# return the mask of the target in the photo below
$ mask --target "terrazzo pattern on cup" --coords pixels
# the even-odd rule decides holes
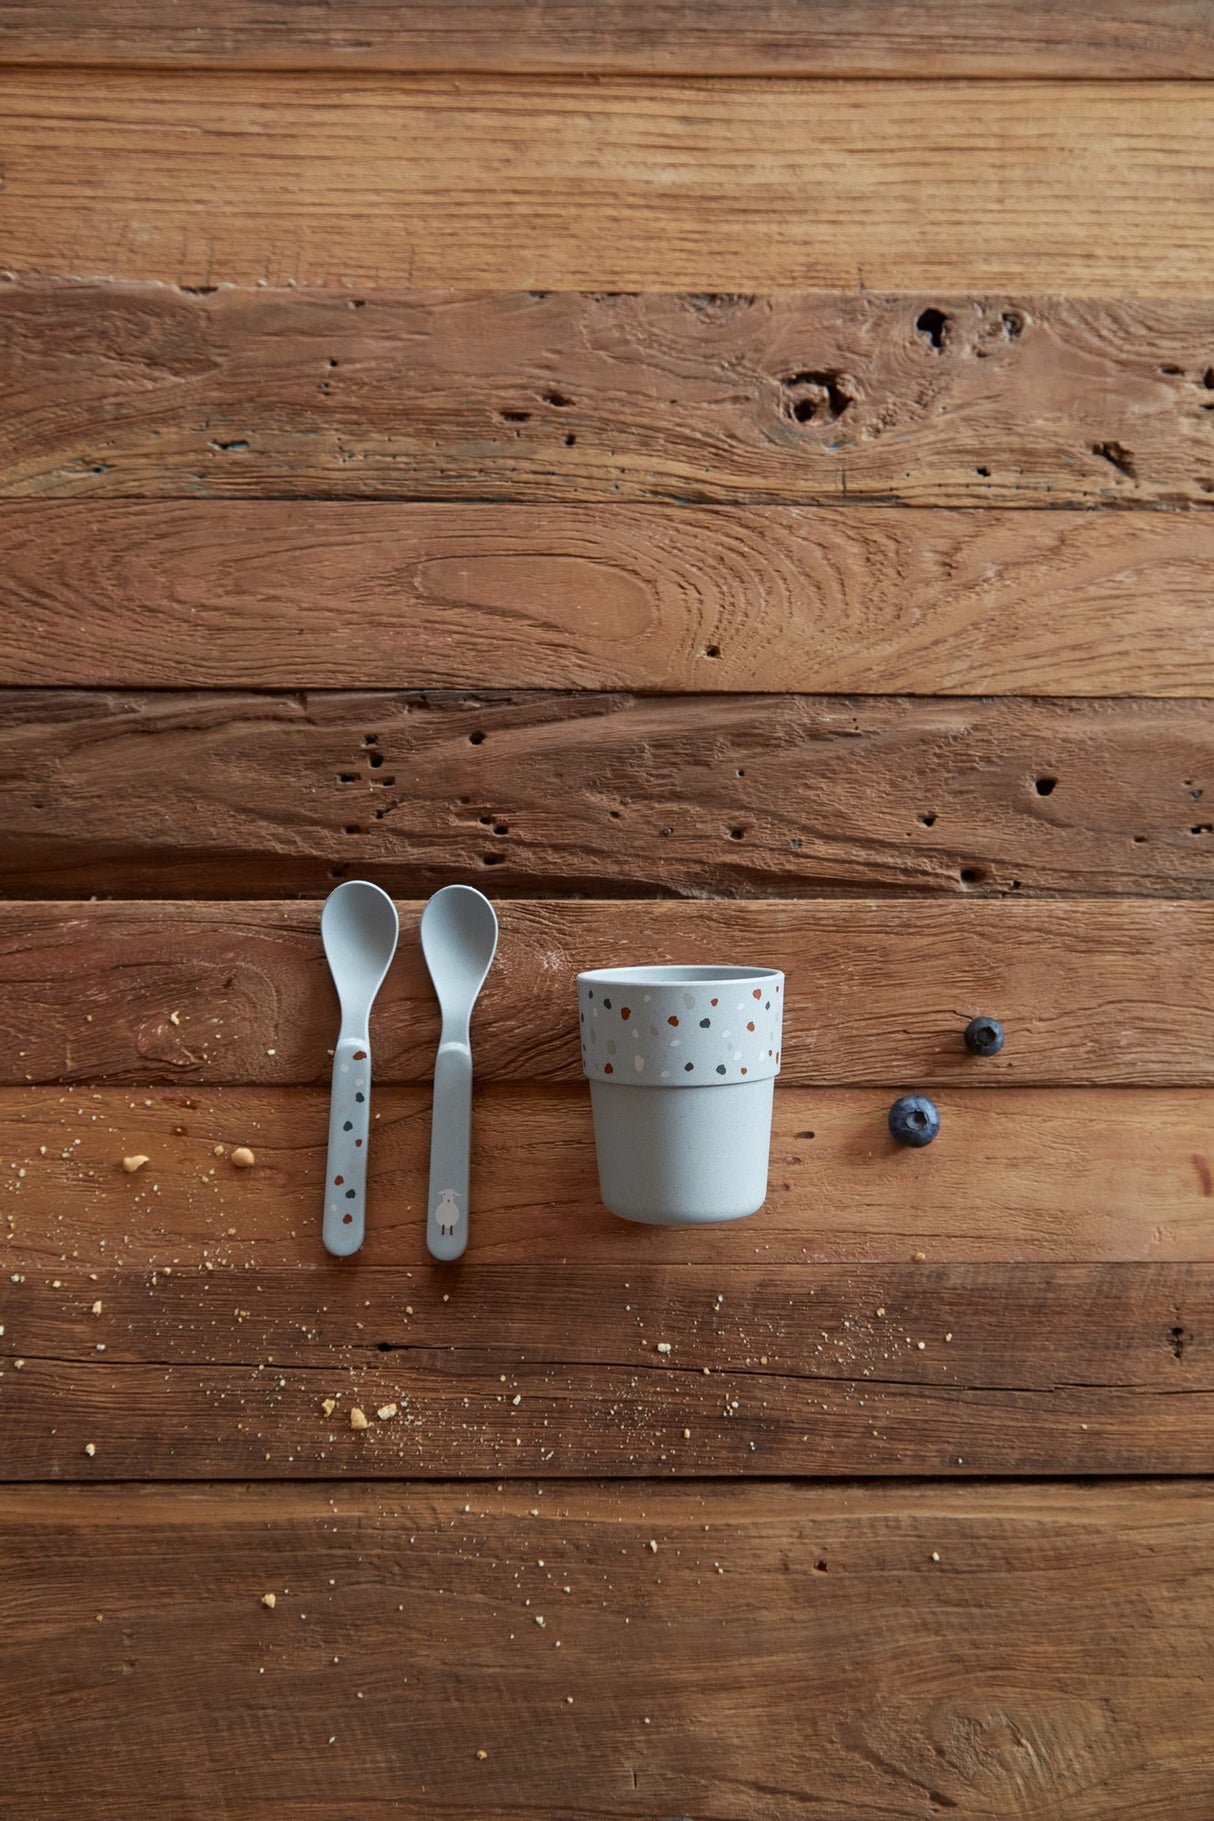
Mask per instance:
[[[780,1065],[784,976],[776,969],[677,965],[591,971],[578,975],[579,1023],[583,1069],[587,1077],[640,1086],[717,1086],[768,1079],[778,1073]]]

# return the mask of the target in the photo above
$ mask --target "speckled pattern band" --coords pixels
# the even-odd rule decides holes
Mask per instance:
[[[784,979],[781,971],[755,967],[670,966],[597,970],[577,976],[583,1070],[589,1078],[646,1086],[709,1086],[767,1079],[779,1073]]]

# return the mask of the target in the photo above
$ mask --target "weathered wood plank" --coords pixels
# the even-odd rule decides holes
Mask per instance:
[[[1214,1611],[1209,1566],[1214,1530],[1208,1486],[1154,1483],[1101,1486],[554,1486],[504,1485],[6,1489],[0,1500],[12,1706],[6,1725],[9,1797],[23,1814],[133,1817],[151,1807],[162,1821],[192,1821],[197,1814],[434,1818],[621,1816],[743,1816],[755,1821],[927,1821],[945,1811],[1075,1821],[1166,1821],[1210,1803],[1211,1712],[1205,1666]]]
[[[580,1077],[573,977],[579,969],[621,962],[754,962],[783,968],[789,976],[782,1085],[1043,1085],[1214,1086],[1209,1030],[1214,1016],[1214,904],[1206,902],[853,901],[603,902],[498,900],[501,937],[495,967],[477,1008],[474,1037],[479,1079],[553,1082]],[[0,903],[0,1067],[6,1084],[58,1081],[199,1084],[326,1083],[338,1012],[319,941],[318,906],[308,903]],[[400,950],[375,1006],[373,1033],[375,1077],[382,1082],[423,1080],[431,1074],[438,1037],[438,1013],[416,939],[421,905],[402,903]],[[962,1046],[963,1025],[978,1012],[1001,1018],[1009,1036],[999,1057],[978,1062]]]
[[[390,891],[411,896],[471,875],[514,894],[731,895],[1012,892],[1202,896],[1214,894],[1214,837],[1205,792],[1214,800],[1214,720],[1207,702],[628,694],[120,692],[0,690],[0,889],[23,895],[100,891],[147,896],[324,893],[347,872],[372,872]]]
[[[70,1259],[54,1277],[12,1272],[4,1286],[4,1476],[10,1480],[505,1476],[1014,1474],[1206,1473],[1214,1441],[1214,1266],[1199,1264],[932,1266],[647,1265],[635,1253],[614,1265],[420,1266],[403,1272],[331,1261],[323,1271],[233,1268],[82,1272]],[[369,1415],[370,1429],[352,1427],[352,1406]]]
[[[313,0],[221,0],[185,18],[168,0],[4,0],[0,5],[0,62],[23,64],[359,70],[454,73],[737,76],[1064,77],[1201,79],[1214,76],[1214,35],[1208,6],[1197,0],[1107,0],[1096,14],[1081,0],[1011,0],[996,10],[978,0],[952,0],[946,13],[925,12],[896,0],[771,1],[760,8],[741,0],[546,0],[541,10],[526,0],[409,0],[344,0],[340,10]]]
[[[56,496],[333,496],[612,501],[880,502],[1006,506],[1209,504],[1214,491],[1211,371],[1214,313],[1210,300],[1090,301],[1056,297],[850,294],[762,296],[358,294],[250,290],[194,295],[163,286],[0,284],[0,380],[8,406],[0,425],[0,492]],[[1180,550],[1195,533],[1170,519]]]
[[[611,1217],[599,1200],[588,1100],[584,1088],[489,1084],[478,1089],[474,1126],[470,1263],[515,1264],[547,1256],[568,1263],[755,1261],[765,1263],[909,1261],[917,1251],[932,1262],[1214,1260],[1214,1098],[1208,1090],[937,1089],[943,1133],[928,1153],[902,1151],[888,1136],[886,1117],[893,1090],[781,1088],[776,1097],[768,1203],[747,1225],[694,1231],[632,1228]],[[3,1269],[53,1275],[60,1269],[189,1267],[329,1269],[318,1240],[329,1104],[324,1088],[159,1089],[133,1099],[130,1089],[25,1088],[0,1090],[0,1201],[7,1230],[0,1251]],[[427,1087],[403,1084],[378,1091],[370,1164],[370,1219],[362,1261],[398,1268],[426,1263],[423,1198],[428,1169],[430,1094]],[[225,1157],[236,1143],[254,1148],[254,1168],[236,1170]],[[136,1179],[121,1173],[121,1159],[134,1154],[151,1160]]]
[[[1022,287],[1087,294],[1192,295],[1209,291],[1214,234],[1207,205],[1214,165],[1214,96],[1203,83],[1071,83],[1064,90],[1034,82],[665,81],[626,78],[591,84],[563,77],[360,77],[285,72],[270,84],[254,73],[13,70],[6,84],[6,169],[0,223],[7,267],[20,273],[175,282],[630,289]]]
[[[0,684],[186,688],[477,687],[489,676],[501,687],[602,689],[1179,696],[1214,694],[1214,624],[1207,581],[1214,562],[1214,514],[845,509],[281,502],[145,503],[5,501],[0,507]]]

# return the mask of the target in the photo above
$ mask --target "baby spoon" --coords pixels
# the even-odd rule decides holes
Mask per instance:
[[[442,1014],[441,1038],[435,1066],[428,1202],[427,1242],[430,1253],[440,1260],[454,1260],[463,1254],[467,1243],[472,1067],[469,1026],[472,1010],[494,958],[498,933],[497,919],[489,901],[473,887],[455,884],[441,889],[429,900],[421,919],[421,943]]]
[[[351,880],[339,885],[326,900],[321,917],[322,940],[341,1006],[341,1025],[333,1065],[322,1241],[331,1254],[344,1257],[358,1250],[364,1239],[371,1066],[368,1030],[371,1008],[395,952],[400,928],[393,900],[380,888],[367,881]]]

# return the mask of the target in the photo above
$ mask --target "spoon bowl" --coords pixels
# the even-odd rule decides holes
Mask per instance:
[[[388,895],[370,881],[350,880],[337,887],[325,902],[321,919],[322,940],[340,1002],[341,1024],[333,1065],[323,1224],[324,1245],[333,1256],[348,1256],[360,1248],[365,1234],[367,1160],[370,1124],[371,1055],[369,1037],[370,1010],[396,951],[399,929],[397,911]]]

